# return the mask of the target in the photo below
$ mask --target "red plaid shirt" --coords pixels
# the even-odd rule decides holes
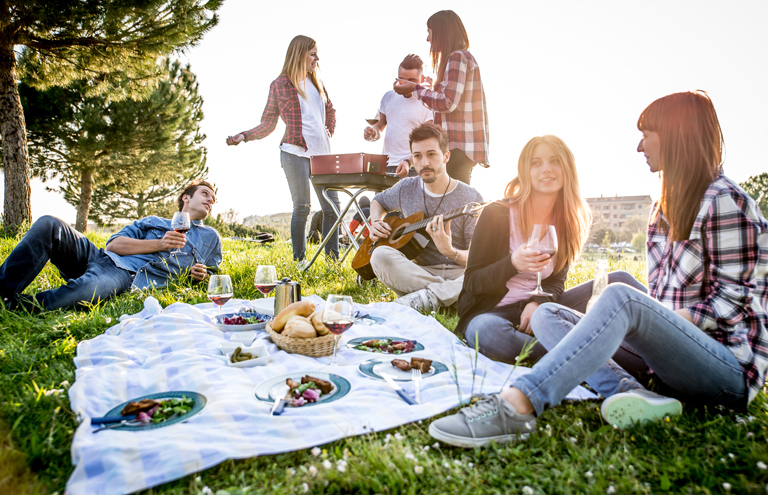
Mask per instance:
[[[718,342],[729,348],[741,365],[751,401],[764,387],[768,365],[768,222],[761,214],[755,202],[740,187],[722,174],[709,186],[704,195],[688,240],[669,243],[660,223],[666,221],[662,214],[648,226],[647,250],[649,294],[671,309],[688,308],[695,324]]]
[[[489,165],[488,151],[489,141],[488,121],[486,102],[478,64],[474,57],[467,51],[456,51],[449,56],[446,67],[444,80],[435,87],[435,92],[417,85],[414,94],[428,108],[435,112],[434,123],[441,126],[447,133],[449,141],[449,149],[461,149],[470,158],[478,163]]]
[[[307,145],[302,133],[301,109],[299,99],[298,92],[286,75],[282,75],[271,83],[267,103],[261,119],[261,124],[250,130],[241,133],[245,137],[244,142],[264,138],[273,132],[277,124],[278,116],[286,123],[286,130],[280,144],[287,143],[302,147],[307,151]],[[326,102],[326,127],[332,137],[336,124],[335,110],[324,87]]]

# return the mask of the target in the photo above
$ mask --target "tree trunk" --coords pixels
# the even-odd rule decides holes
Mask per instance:
[[[145,196],[143,192],[139,192],[137,202],[136,214],[138,218],[142,218],[146,216],[146,201]]]
[[[75,227],[79,232],[85,233],[87,230],[87,224],[93,190],[93,171],[89,169],[84,169],[81,174],[80,194]]]
[[[30,175],[24,115],[18,92],[14,46],[13,40],[0,32],[0,133],[2,140],[4,175],[4,223],[6,230],[13,232],[26,221],[31,220]]]

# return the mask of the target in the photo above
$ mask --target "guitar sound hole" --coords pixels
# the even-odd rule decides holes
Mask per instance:
[[[389,242],[390,243],[395,243],[399,241],[403,236],[404,231],[409,224],[404,224],[400,226],[390,235]]]

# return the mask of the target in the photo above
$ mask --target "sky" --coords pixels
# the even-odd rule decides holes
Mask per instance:
[[[738,182],[768,170],[762,147],[768,133],[768,32],[763,25],[768,16],[768,1],[567,1],[547,0],[535,1],[413,2],[407,3],[344,1],[255,2],[251,0],[227,0],[219,12],[220,22],[201,42],[179,56],[197,75],[204,104],[203,132],[207,135],[209,178],[219,189],[214,214],[234,209],[241,217],[291,211],[289,188],[279,162],[279,144],[285,128],[281,121],[270,137],[228,148],[225,137],[258,126],[267,99],[269,84],[279,75],[290,39],[301,33],[318,41],[321,75],[337,113],[337,129],[331,143],[333,153],[381,152],[384,140],[374,143],[363,140],[364,119],[375,117],[382,95],[391,88],[400,62],[409,52],[422,56],[430,73],[426,20],[437,10],[452,9],[462,18],[468,33],[472,52],[479,64],[487,98],[490,127],[490,169],[475,167],[471,183],[488,200],[501,199],[505,185],[516,176],[518,155],[526,142],[535,135],[554,134],[563,139],[575,154],[582,196],[646,195],[658,198],[659,181],[636,150],[640,135],[635,123],[642,110],[655,99],[675,92],[699,89],[708,91],[718,112],[726,143],[725,173]],[[72,223],[76,210],[56,194],[45,192],[45,185],[34,180],[32,198],[33,218],[52,213]],[[312,210],[319,208],[313,193]]]

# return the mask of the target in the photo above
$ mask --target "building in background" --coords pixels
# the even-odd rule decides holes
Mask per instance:
[[[622,196],[591,198],[585,199],[593,211],[593,222],[602,226],[616,231],[621,230],[626,222],[636,216],[640,216],[647,220],[653,203],[650,195],[644,195],[642,196]]]

